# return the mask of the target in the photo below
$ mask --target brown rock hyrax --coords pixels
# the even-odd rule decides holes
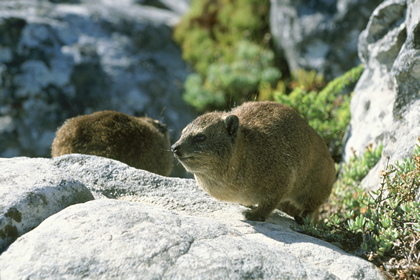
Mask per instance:
[[[229,112],[212,112],[200,116],[183,129],[181,137],[171,148],[175,156],[187,170],[192,173],[200,186],[211,195],[220,200],[236,202],[252,208],[244,213],[248,220],[264,221],[276,207],[294,217],[298,221],[307,216],[316,213],[319,207],[330,195],[335,176],[335,167],[326,145],[323,140],[296,111],[289,107],[275,102],[247,102]]]
[[[146,117],[135,117],[114,111],[101,111],[92,114],[79,116],[69,119],[57,130],[55,139],[52,144],[52,157],[60,156],[65,154],[76,153],[95,155],[118,160],[138,169],[142,169],[162,175],[168,176],[171,173],[173,165],[173,159],[170,150],[170,142],[166,125],[162,124],[156,120]]]

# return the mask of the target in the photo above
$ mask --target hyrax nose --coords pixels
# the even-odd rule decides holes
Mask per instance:
[[[180,153],[180,144],[177,142],[175,143],[171,146],[171,152],[177,155],[181,154]]]

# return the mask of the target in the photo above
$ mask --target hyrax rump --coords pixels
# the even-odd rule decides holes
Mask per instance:
[[[335,177],[335,167],[326,145],[323,140],[296,111],[289,107],[275,102],[247,102],[229,112],[211,112],[198,117],[183,129],[181,137],[171,148],[175,156],[187,170],[192,173],[200,186],[212,196],[220,200],[235,202],[253,207],[244,213],[247,220],[264,221],[274,209],[278,208],[299,220],[309,215],[316,213],[320,205],[325,202],[330,194]]]
[[[135,117],[114,111],[100,111],[87,115],[79,116],[69,119],[57,130],[55,139],[52,144],[52,157],[56,157],[64,154],[77,153],[101,156],[121,161],[133,167],[150,171],[158,174],[167,176],[171,173],[173,165],[173,158],[170,152],[170,142],[166,125],[162,124],[156,120],[146,117]]]

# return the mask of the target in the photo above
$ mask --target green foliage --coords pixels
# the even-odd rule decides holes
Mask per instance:
[[[268,28],[269,0],[237,0],[233,1],[229,0],[193,0],[189,11],[182,19],[175,29],[174,38],[182,47],[184,59],[194,65],[194,67],[200,74],[205,75],[209,66],[216,61],[221,59],[228,63],[236,48],[237,43],[244,40],[257,43],[263,46],[268,46],[268,40],[267,40]]]
[[[220,109],[227,108],[230,103],[241,103],[249,99],[252,94],[256,94],[261,84],[275,84],[280,77],[281,73],[275,68],[270,66],[274,58],[273,53],[260,47],[256,44],[250,42],[242,41],[237,44],[233,59],[230,63],[219,61],[214,63],[209,66],[206,77],[197,73],[191,75],[186,79],[184,99],[200,111],[208,109]]]
[[[238,104],[255,97],[262,84],[274,85],[281,76],[281,72],[275,67],[275,57],[273,52],[269,47],[268,18],[269,0],[209,0],[201,1],[197,0],[192,2],[191,10],[182,20],[175,30],[174,38],[182,47],[184,59],[192,64],[197,72],[190,75],[185,84],[184,100],[200,111],[229,108],[233,104]]]
[[[364,153],[361,157],[358,157],[354,154],[352,158],[347,163],[343,165],[342,170],[342,175],[337,183],[342,183],[347,186],[352,186],[356,187],[368,173],[370,169],[374,167],[381,157],[383,148],[383,144],[379,144],[374,150],[373,145],[369,145]]]
[[[362,157],[355,157],[343,168],[330,199],[330,204],[324,210],[325,221],[315,227],[308,221],[297,230],[322,239],[340,244],[345,250],[365,258],[380,266],[391,275],[403,275],[405,279],[418,279],[420,275],[420,202],[415,201],[416,192],[420,192],[420,148],[418,144],[413,157],[387,166],[386,170],[381,173],[382,181],[378,189],[368,193],[359,187],[360,182],[370,169],[381,156],[382,145],[373,150],[371,146]]]
[[[350,96],[341,94],[341,91],[350,84],[354,84],[360,77],[363,71],[363,66],[361,65],[350,70],[346,73],[330,82],[324,89],[318,92],[316,90],[306,91],[310,84],[306,82],[304,86],[297,86],[289,95],[282,91],[276,91],[272,94],[277,102],[285,104],[297,110],[324,139],[327,143],[334,158],[338,161],[341,155],[342,139],[350,120]],[[313,73],[309,76],[313,84],[322,82],[319,77]],[[306,77],[303,81],[309,81]]]
[[[309,91],[314,90],[318,92],[319,91],[323,88],[325,87],[325,83],[323,75],[319,74],[315,70],[307,71],[303,69],[299,69],[293,72],[292,73],[292,81],[288,84],[291,89],[299,88],[303,88],[305,91]]]

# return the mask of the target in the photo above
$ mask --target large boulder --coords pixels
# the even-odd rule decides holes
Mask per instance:
[[[323,74],[328,80],[338,76],[360,63],[357,53],[357,42],[359,34],[365,27],[372,12],[383,0],[317,0],[313,1],[297,0],[271,0],[270,26],[277,53],[284,58],[292,71],[300,68],[314,70]]]
[[[285,279],[335,279],[331,273],[318,269],[312,265],[298,260],[295,256],[257,241],[251,241],[240,233],[220,223],[203,218],[192,217],[183,215],[138,203],[120,202],[113,200],[99,200],[77,207],[72,207],[47,220],[36,230],[18,241],[1,258],[1,276],[7,279],[35,278],[40,279],[73,279],[85,277],[92,279],[134,279],[137,274],[143,279],[192,279],[202,277],[216,279],[275,279],[280,274]]]
[[[413,0],[389,0],[383,2],[373,13],[366,28],[361,34],[359,40],[359,55],[365,67],[365,71],[357,84],[351,104],[351,120],[348,138],[345,147],[345,160],[349,160],[355,151],[358,156],[364,152],[367,146],[371,144],[375,146],[382,142],[384,146],[382,157],[378,164],[370,172],[363,182],[365,188],[370,189],[379,186],[380,171],[384,169],[389,161],[391,163],[411,156],[420,135],[420,2]]]
[[[195,115],[185,104],[182,99],[182,86],[188,71],[178,47],[172,40],[172,27],[187,9],[188,0],[178,1],[176,6],[169,1],[109,1],[105,0],[33,1],[17,1],[0,1],[0,157],[27,156],[48,156],[55,131],[67,118],[100,110],[111,109],[132,115],[146,115],[166,123],[174,134],[173,138]]]
[[[57,168],[53,166],[43,159],[15,158],[17,159],[0,159],[0,239],[0,253],[4,250],[20,236],[26,233],[36,227],[44,220],[50,216],[73,204],[82,203],[94,199],[92,193],[78,180],[71,176],[67,175]]]
[[[95,156],[79,155],[67,155],[52,159],[39,159],[39,168],[48,173],[48,169],[61,170],[63,176],[77,177],[98,199],[82,204],[73,205],[50,217],[32,231],[20,237],[0,257],[0,279],[32,278],[37,279],[134,279],[140,276],[144,279],[280,279],[359,279],[383,279],[380,271],[368,262],[344,252],[331,244],[293,231],[290,226],[295,225],[294,220],[277,211],[265,222],[252,222],[244,220],[242,213],[245,207],[231,203],[219,202],[200,189],[193,179],[168,178],[133,168],[116,161]],[[16,158],[9,161],[24,161],[33,162],[33,160]]]

